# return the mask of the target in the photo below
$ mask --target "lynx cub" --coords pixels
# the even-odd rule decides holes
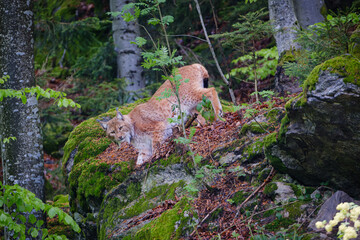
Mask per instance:
[[[105,130],[107,135],[118,142],[127,142],[132,144],[139,152],[136,164],[138,167],[151,159],[153,153],[154,147],[163,142],[167,138],[172,135],[172,128],[175,124],[170,124],[167,119],[176,116],[178,113],[172,111],[172,105],[177,102],[174,96],[169,98],[160,100],[155,99],[166,89],[171,89],[171,83],[167,80],[156,92],[148,102],[137,106],[127,115],[123,115],[117,111],[117,116],[107,122],[98,121]],[[179,89],[179,94],[181,98],[181,106],[183,111],[188,115],[196,112],[196,106],[201,101],[204,94],[212,103],[216,115],[222,116],[222,108],[215,88],[207,88],[209,74],[206,69],[200,64],[193,64],[178,69],[183,79],[189,79],[188,83],[182,82]],[[204,124],[204,120],[200,115],[199,122]]]

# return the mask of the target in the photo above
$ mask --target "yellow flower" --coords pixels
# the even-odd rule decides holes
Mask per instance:
[[[316,228],[320,229],[325,227],[325,226],[324,222],[319,222],[321,221],[317,222],[316,222],[315,226],[316,224]]]
[[[356,228],[360,228],[360,221],[359,220],[355,220],[357,221],[354,221],[354,227]]]
[[[339,231],[342,232],[344,232],[347,227],[346,226],[343,222],[339,227]]]
[[[329,224],[328,223],[325,227],[325,230],[330,233],[332,230],[332,226]]]
[[[340,222],[338,220],[334,219],[335,220],[330,220],[329,222],[329,226],[330,224],[333,228],[335,226]]]
[[[357,236],[356,230],[352,227],[347,227],[344,232],[344,236],[343,239],[349,239],[356,238]]]
[[[336,209],[340,211],[342,210],[347,211],[348,211],[350,207],[350,203],[346,202],[342,203],[339,204],[339,206],[338,204]]]
[[[339,213],[336,213],[335,217],[334,215],[334,220],[338,222],[336,223],[335,225],[332,226],[334,226],[339,222],[344,220],[346,217],[347,216],[343,213],[341,212],[337,212]]]

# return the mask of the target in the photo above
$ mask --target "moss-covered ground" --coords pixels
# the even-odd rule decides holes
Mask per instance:
[[[171,209],[166,211],[159,217],[151,222],[147,224],[143,227],[133,236],[128,236],[123,239],[132,239],[136,240],[155,239],[162,240],[179,239],[183,235],[185,231],[192,231],[193,229],[191,226],[192,218],[196,218],[196,214],[194,212],[192,207],[191,202],[188,198],[184,197]]]

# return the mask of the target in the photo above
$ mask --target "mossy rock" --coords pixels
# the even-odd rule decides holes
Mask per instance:
[[[275,192],[278,188],[276,183],[272,182],[268,184],[267,184],[264,189],[263,192],[266,196],[273,198],[275,197]]]
[[[67,163],[71,154],[72,154],[73,165],[67,180],[71,199],[70,203],[72,212],[80,209],[83,211],[90,211],[90,207],[97,209],[99,208],[105,193],[109,191],[115,186],[121,183],[133,170],[135,163],[135,159],[130,159],[129,161],[116,163],[111,165],[107,163],[102,162],[95,157],[103,152],[113,142],[107,138],[105,132],[96,120],[106,117],[115,117],[117,111],[113,109],[108,112],[87,120],[78,125],[71,133],[68,140],[65,145],[64,150],[64,154],[62,162],[63,170],[66,176]],[[135,102],[121,107],[120,110],[123,114],[127,114],[136,106],[148,100],[142,99]]]
[[[256,134],[261,134],[265,133],[269,125],[266,123],[262,122],[258,123],[254,121],[247,124],[244,124],[241,129],[240,134],[241,135],[243,135],[249,132]]]
[[[360,64],[357,58],[350,55],[342,55],[344,56],[339,56],[332,59],[328,60],[314,68],[305,81],[303,85],[304,97],[306,96],[307,91],[311,91],[315,89],[315,86],[318,81],[319,77],[320,71],[328,71],[331,73],[336,74],[344,78],[344,83],[351,83],[360,86]]]
[[[158,218],[147,224],[143,227],[133,236],[129,236],[123,239],[132,239],[136,240],[151,239],[166,240],[175,239],[179,239],[187,233],[190,233],[193,229],[190,223],[196,221],[197,217],[196,213],[192,206],[190,198],[183,197],[172,209],[168,210],[162,214]]]
[[[156,171],[152,171],[151,168],[158,168],[158,166],[154,164],[147,173],[142,171],[132,175],[126,180],[111,191],[106,197],[103,203],[99,216],[100,230],[99,239],[117,239],[125,237],[124,235],[131,235],[133,238],[141,226],[136,226],[133,228],[127,228],[127,221],[132,221],[140,216],[146,215],[148,211],[158,206],[166,200],[175,200],[186,193],[184,189],[185,185],[191,182],[192,177],[188,179],[185,170],[185,164],[176,163],[165,168],[161,168]],[[170,174],[174,178],[169,180],[164,179],[169,178]],[[146,221],[141,223],[144,224],[149,221]],[[179,174],[181,172],[184,174]]]

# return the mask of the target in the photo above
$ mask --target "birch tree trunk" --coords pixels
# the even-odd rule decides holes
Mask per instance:
[[[274,35],[280,59],[286,51],[299,49],[301,47],[295,42],[296,36],[295,28],[300,26],[303,28],[307,28],[308,26],[324,20],[323,16],[321,14],[321,9],[325,6],[323,0],[268,0],[270,19],[274,28]],[[293,93],[301,91],[301,89],[297,81],[289,79],[289,77],[285,75],[284,70],[282,66],[278,66],[275,76],[275,87],[276,91],[282,94],[288,92]]]
[[[279,56],[286,50],[295,49],[299,47],[294,41],[296,38],[296,31],[292,28],[296,27],[297,19],[295,13],[294,5],[292,0],[268,0],[270,20],[271,20],[275,32],[274,35],[276,42],[277,47]]]
[[[145,87],[145,82],[143,76],[143,70],[141,66],[141,53],[139,48],[134,44],[129,43],[136,40],[135,39],[139,34],[139,26],[134,22],[125,22],[120,15],[113,19],[112,30],[113,28],[113,35],[117,56],[118,78],[125,78],[127,82],[127,86],[126,90],[130,93],[130,101],[137,99],[134,93],[139,91]],[[123,6],[134,1],[128,0],[110,0],[110,10],[113,12],[119,12],[122,10]]]
[[[29,190],[42,200],[44,200],[44,167],[42,147],[42,138],[40,130],[40,122],[38,105],[36,97],[28,96],[27,104],[23,104],[21,100],[13,98],[4,98],[0,105],[0,139],[11,137],[16,137],[16,140],[6,144],[1,143],[1,155],[3,164],[4,184],[11,185],[17,184]],[[32,10],[33,0],[0,0],[0,74],[5,74],[11,76],[5,84],[5,88],[20,90],[21,88],[35,86],[34,69],[34,51],[33,28],[33,14]],[[39,219],[44,219],[43,212],[32,213]]]
[[[323,0],[268,0],[270,19],[274,28],[275,33],[274,35],[276,40],[279,56],[286,50],[295,49],[300,48],[294,41],[296,38],[296,33],[294,29],[296,27],[296,23],[303,28],[307,28],[308,26],[324,20],[324,18],[321,14],[321,9],[326,6]]]

